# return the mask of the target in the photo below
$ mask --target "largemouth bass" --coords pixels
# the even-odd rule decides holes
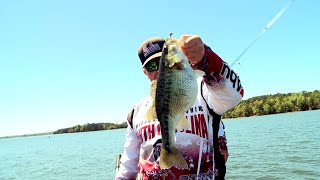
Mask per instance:
[[[180,48],[181,43],[180,40],[173,38],[167,38],[163,50],[159,65],[158,79],[151,82],[151,96],[153,100],[153,104],[146,114],[146,119],[157,119],[160,123],[162,138],[162,146],[160,154],[160,168],[163,169],[170,168],[171,165],[181,169],[185,169],[188,168],[188,164],[179,150],[176,146],[175,141],[175,134],[176,128],[185,128],[189,127],[188,121],[185,117],[185,112],[194,104],[197,94],[198,89],[195,75],[191,67],[187,58]]]

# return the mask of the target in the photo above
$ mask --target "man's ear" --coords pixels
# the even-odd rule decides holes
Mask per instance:
[[[144,67],[143,70],[143,71],[145,75],[147,75],[147,71]]]

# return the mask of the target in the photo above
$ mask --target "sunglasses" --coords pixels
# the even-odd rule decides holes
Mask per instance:
[[[145,68],[148,72],[152,72],[156,70],[158,70],[159,63],[159,59],[154,59],[156,60],[152,60],[148,62],[145,66]]]

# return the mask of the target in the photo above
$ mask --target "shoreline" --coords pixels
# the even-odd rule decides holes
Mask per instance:
[[[26,134],[18,135],[4,136],[0,136],[0,139],[6,139],[10,138],[23,137],[36,136],[47,135],[51,135],[54,133],[52,132],[43,132],[45,133],[40,133]]]

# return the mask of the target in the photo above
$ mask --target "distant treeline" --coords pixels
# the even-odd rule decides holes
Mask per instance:
[[[264,115],[281,113],[301,111],[312,110],[320,109],[320,90],[316,90],[312,92],[303,91],[299,93],[294,93],[280,94],[280,93],[272,95],[267,95],[254,97],[246,100],[241,101],[241,103],[234,108],[226,112],[223,117],[226,118],[247,117],[251,116]]]
[[[83,125],[78,125],[73,127],[61,129],[58,130],[53,132],[53,134],[69,133],[82,132],[93,131],[104,130],[117,129],[122,128],[126,128],[128,123],[124,122],[120,124],[108,123],[90,123]]]
[[[228,118],[247,117],[252,116],[273,114],[291,112],[300,111],[313,110],[320,109],[320,91],[316,90],[312,92],[303,91],[300,93],[292,93],[282,94],[280,93],[272,95],[268,95],[253,97],[243,101],[234,108],[228,111],[224,114],[223,119]],[[127,128],[127,124],[128,123],[124,122],[120,124],[108,123],[94,123],[82,125],[78,125],[70,128],[59,129],[59,130],[53,132],[53,134],[67,133],[82,132],[93,131],[114,129],[123,128]]]

